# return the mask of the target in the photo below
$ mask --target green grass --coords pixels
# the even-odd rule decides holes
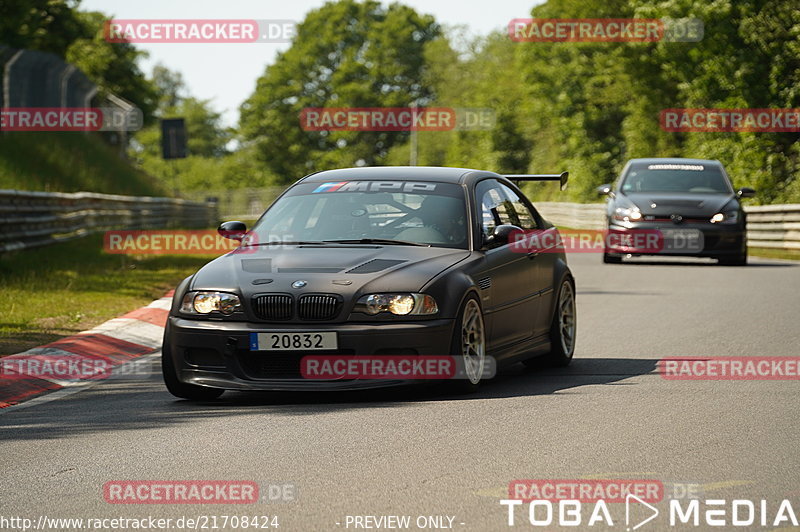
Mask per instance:
[[[110,255],[102,252],[102,234],[41,248],[23,251],[10,255],[0,255],[0,294],[3,304],[0,308],[0,356],[16,353],[88,329],[114,317],[149,303],[177,285],[181,280],[209,261],[212,257],[178,256],[138,256]]]
[[[168,196],[164,186],[154,178],[132,167],[128,161],[120,157],[119,151],[105,143],[98,134],[85,134],[81,132],[8,132],[0,134],[0,189],[34,190],[56,192],[90,191],[116,194]]]
[[[748,255],[753,256],[767,258],[772,258],[794,260],[800,260],[800,250],[789,250],[769,248],[760,248],[748,247]]]

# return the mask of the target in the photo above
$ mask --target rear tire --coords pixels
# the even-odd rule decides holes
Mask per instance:
[[[612,255],[604,252],[603,255],[603,262],[606,264],[618,264],[622,263],[622,257],[618,255]]]
[[[216,399],[224,393],[224,389],[213,388],[186,383],[181,382],[178,378],[173,362],[169,338],[169,325],[165,330],[164,339],[162,345],[162,372],[165,384],[169,392],[174,396],[180,398],[199,401]]]
[[[576,303],[574,283],[571,277],[563,277],[556,299],[556,303],[550,331],[551,351],[543,359],[551,365],[561,367],[568,366],[571,362],[574,354],[577,329],[577,320]]]

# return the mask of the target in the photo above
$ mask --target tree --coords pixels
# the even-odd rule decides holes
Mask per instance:
[[[187,97],[179,101],[177,107],[167,107],[160,111],[160,118],[181,117],[185,119],[188,152],[190,156],[209,157],[220,157],[228,154],[227,145],[232,139],[232,132],[221,125],[221,113],[214,111],[211,107],[209,100],[203,100],[192,97]],[[161,132],[159,124],[155,124],[137,133],[135,137],[139,146],[134,152],[137,158],[161,158],[160,138]]]
[[[425,45],[439,34],[439,27],[431,16],[421,15],[409,7],[397,4],[386,7],[375,1],[341,0],[310,12],[298,28],[297,34],[290,48],[279,56],[258,81],[255,93],[241,106],[241,127],[245,138],[253,142],[261,162],[287,183],[306,173],[327,167],[360,164],[380,164],[394,144],[407,137],[407,133],[362,131],[352,132],[306,132],[301,129],[299,118],[301,110],[308,107],[406,107],[414,103],[424,105],[430,97],[430,89],[420,82],[425,67],[424,54]]]
[[[152,76],[152,81],[159,93],[159,102],[158,107],[159,111],[177,107],[185,97],[187,89],[181,73],[169,69],[161,63],[154,65]]]
[[[111,92],[131,102],[141,110],[145,118],[145,122],[150,122],[156,109],[158,95],[155,87],[145,76],[138,67],[138,59],[146,54],[129,43],[110,43],[105,40],[103,29],[106,16],[98,12],[82,12],[77,15],[83,28],[83,36],[73,41],[69,46],[66,53],[66,59],[84,72],[88,78],[99,86],[101,94],[105,91]]]
[[[147,172],[158,177],[172,188],[183,190],[222,190],[232,185],[239,186],[262,184],[248,181],[242,176],[261,178],[261,174],[252,171],[253,154],[246,150],[232,156],[227,147],[233,136],[233,132],[221,124],[221,114],[213,109],[210,100],[202,100],[189,95],[180,73],[161,65],[155,65],[150,82],[158,89],[160,103],[156,114],[158,118],[184,117],[187,136],[188,158],[164,162],[161,152],[161,130],[159,124],[153,124],[136,133],[129,155]]]
[[[63,58],[70,44],[76,39],[83,35],[83,26],[80,22],[77,9],[80,0],[3,0],[0,4],[0,43],[15,48],[35,50],[53,53]]]

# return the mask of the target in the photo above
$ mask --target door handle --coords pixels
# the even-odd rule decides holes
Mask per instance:
[[[541,251],[535,250],[533,251],[531,251],[526,254],[527,258],[532,260],[539,256],[540,252]]]

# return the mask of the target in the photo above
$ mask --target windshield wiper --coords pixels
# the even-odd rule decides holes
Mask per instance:
[[[322,241],[325,243],[357,244],[374,244],[397,245],[401,245],[425,247],[431,247],[430,244],[390,239],[374,238],[363,238],[359,239],[350,239],[328,240]]]
[[[248,244],[244,247],[258,246],[279,245],[325,245],[327,242],[319,241],[269,241],[267,242],[263,242]]]

